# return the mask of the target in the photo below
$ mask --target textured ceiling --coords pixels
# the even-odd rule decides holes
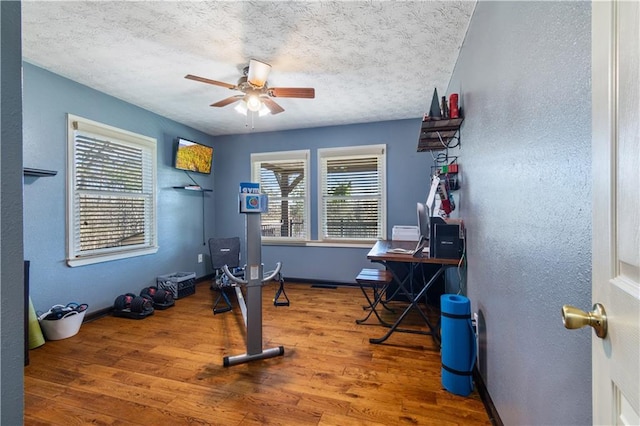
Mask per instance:
[[[26,1],[22,2],[23,57],[26,61],[103,92],[212,135],[313,127],[421,117],[429,107],[434,88],[444,94],[475,5],[475,1],[376,1],[322,2],[244,1],[229,2],[207,1],[141,1]],[[286,112],[257,118],[252,123],[229,106],[221,108],[209,107],[211,103],[241,92],[185,79],[186,73],[235,84],[251,57],[273,65],[267,83],[272,87],[315,87],[316,99],[276,99]]]

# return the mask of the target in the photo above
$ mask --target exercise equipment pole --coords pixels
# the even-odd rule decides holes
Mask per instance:
[[[246,231],[247,265],[245,269],[245,279],[243,280],[232,275],[225,264],[223,269],[228,278],[239,284],[246,285],[246,311],[242,309],[247,331],[247,338],[246,342],[247,350],[245,354],[224,357],[223,362],[224,367],[256,360],[284,355],[284,346],[263,349],[262,334],[262,284],[271,281],[280,271],[282,263],[277,262],[276,269],[267,277],[263,277],[263,269],[261,257],[261,213],[266,211],[268,203],[265,195],[256,195],[258,201],[249,201],[253,194],[241,194],[240,212],[246,214]]]

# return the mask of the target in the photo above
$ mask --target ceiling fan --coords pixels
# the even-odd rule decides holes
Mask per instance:
[[[284,111],[282,107],[271,98],[308,98],[310,99],[315,97],[315,88],[309,88],[268,87],[267,78],[271,68],[271,65],[265,63],[251,58],[248,66],[244,68],[243,75],[238,81],[236,85],[209,79],[189,74],[184,77],[188,79],[240,91],[244,93],[232,96],[211,104],[212,107],[223,107],[239,101],[244,101],[246,107],[249,111],[258,112],[265,110],[275,115]]]

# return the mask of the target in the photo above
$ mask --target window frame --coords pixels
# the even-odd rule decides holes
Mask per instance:
[[[292,150],[290,151],[282,151],[255,153],[251,153],[250,159],[251,167],[251,181],[255,183],[260,183],[262,192],[262,183],[260,179],[259,172],[258,163],[271,162],[275,163],[279,162],[302,161],[304,173],[304,212],[303,216],[306,224],[303,238],[295,237],[282,237],[262,236],[262,241],[268,243],[308,242],[311,238],[311,219],[310,172],[310,150]]]
[[[66,220],[67,224],[66,253],[68,266],[75,267],[157,253],[158,249],[157,216],[157,139],[124,130],[71,114],[67,114],[67,172],[66,183],[67,203]],[[83,191],[76,188],[77,176],[76,157],[76,132],[80,132],[86,135],[93,135],[118,144],[142,149],[148,155],[151,171],[147,175],[149,181],[143,184],[148,190],[142,198],[149,200],[150,211],[145,210],[144,214],[145,224],[145,231],[150,233],[148,242],[131,246],[122,246],[83,251],[74,245],[79,235],[79,227],[76,222],[76,194]],[[105,194],[118,194],[122,197],[122,192],[110,191],[104,191]]]
[[[387,232],[387,199],[386,144],[378,144],[374,145],[367,145],[329,148],[324,148],[318,149],[317,156],[317,238],[318,242],[332,244],[369,243],[386,238]],[[379,234],[374,238],[348,238],[343,239],[329,238],[324,238],[324,211],[323,194],[325,185],[324,176],[324,159],[351,159],[364,158],[373,156],[378,157],[378,170],[380,186],[379,191],[380,207],[378,211],[379,223],[378,230]]]

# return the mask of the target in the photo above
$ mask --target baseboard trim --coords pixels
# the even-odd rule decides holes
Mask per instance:
[[[473,371],[473,377],[478,390],[478,392],[485,407],[485,409],[493,426],[504,426],[504,425],[494,404],[490,396],[482,377],[479,372],[477,366],[474,366]]]
[[[335,285],[323,284],[311,284],[311,287],[314,288],[334,289],[336,289],[339,287]]]
[[[109,307],[100,310],[89,313],[84,317],[83,322],[84,323],[90,322],[95,320],[106,316],[110,314],[113,309],[113,307]]]
[[[292,277],[288,277],[284,276],[285,285],[287,282],[305,284],[310,284],[315,287],[327,287],[331,288],[340,287],[350,287],[357,286],[356,281],[350,283],[337,281],[324,280],[304,278]]]
[[[215,276],[212,272],[212,274],[205,275],[201,277],[196,279],[196,283],[199,283],[205,281],[211,281],[214,277]]]

